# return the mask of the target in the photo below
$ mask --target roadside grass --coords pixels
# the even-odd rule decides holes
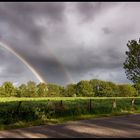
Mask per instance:
[[[124,115],[135,114],[140,113],[140,97],[62,97],[40,98],[13,98],[8,97],[10,98],[0,98],[0,130],[4,130],[20,128],[35,126],[49,124],[49,125],[65,123],[69,121],[73,121],[87,119],[91,119],[105,117],[117,116]],[[117,103],[117,108],[112,108],[112,104],[114,100],[115,98]],[[23,101],[19,109],[19,112],[16,113],[18,104],[19,104],[19,101]],[[132,103],[131,105],[132,98],[135,98],[135,104],[132,108]],[[89,111],[89,99],[91,99],[91,108]],[[62,104],[59,103],[64,103]]]
[[[140,110],[138,111],[129,111],[115,112],[108,114],[100,114],[96,115],[92,114],[88,114],[76,116],[72,116],[64,117],[49,119],[40,119],[33,121],[28,122],[24,121],[20,121],[12,124],[4,125],[5,124],[1,125],[0,124],[0,129],[1,131],[4,130],[16,129],[21,128],[31,127],[35,126],[46,125],[50,125],[59,124],[66,123],[71,121],[75,121],[82,120],[91,119],[102,118],[102,119],[107,117],[120,116],[127,115],[136,114],[140,114]]]

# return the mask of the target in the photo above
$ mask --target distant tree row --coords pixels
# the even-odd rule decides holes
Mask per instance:
[[[118,85],[112,82],[105,81],[94,79],[93,80],[87,81],[88,80],[83,80],[79,82],[76,84],[71,84],[67,85],[67,86],[64,91],[66,97],[67,96],[73,96],[94,97],[125,97],[134,96],[138,96],[139,94],[135,87],[130,84],[124,84]]]
[[[133,96],[138,96],[140,91],[140,85],[138,84],[133,86],[130,84],[123,84],[119,85],[112,82],[104,81],[95,79],[89,80],[91,81],[83,80],[81,81],[76,84],[70,84],[65,87],[56,84],[48,83],[42,83],[36,84],[35,82],[31,81],[30,81],[26,84],[21,84],[20,86],[16,87],[10,82],[6,82],[1,85],[3,86],[0,86],[0,97],[117,97],[124,96],[122,97]]]
[[[31,81],[30,81],[26,84],[22,84],[18,87],[16,87],[11,83],[13,82],[7,82],[3,83],[3,84],[0,88],[0,97],[49,97],[60,96],[60,91],[64,88],[58,85],[49,83],[50,84],[42,83],[36,84],[35,82]]]

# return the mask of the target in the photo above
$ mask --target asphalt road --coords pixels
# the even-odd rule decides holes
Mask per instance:
[[[93,119],[89,120],[71,121],[66,123],[54,125],[47,125],[37,126],[26,128],[3,131],[0,131],[0,138],[93,138],[100,137],[107,138],[111,137],[120,138],[140,138],[140,114],[134,114],[136,115],[119,116],[113,117],[109,117]]]

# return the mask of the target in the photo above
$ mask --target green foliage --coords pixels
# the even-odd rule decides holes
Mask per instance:
[[[46,84],[44,83],[39,83],[37,86],[37,93],[38,97],[43,97],[47,96],[48,90],[48,88]]]
[[[140,83],[136,83],[135,85],[134,83],[134,88],[135,88],[139,96],[140,94]]]
[[[91,97],[87,98],[87,97],[79,99],[78,97],[71,100],[64,98],[66,99],[61,101],[60,97],[59,100],[55,100],[51,99],[52,100],[47,100],[36,98],[35,97],[33,101],[32,98],[28,98],[29,100],[22,101],[21,106],[20,106],[18,111],[17,112],[17,108],[21,99],[22,98],[15,98],[18,100],[14,101],[8,101],[2,102],[0,98],[0,125],[6,124],[12,124],[17,122],[24,121],[29,122],[35,120],[42,120],[42,119],[46,120],[63,117],[62,118],[71,116],[71,117],[83,115],[88,114],[100,115],[104,114],[119,113],[126,111],[139,111],[140,109],[140,98],[135,98],[135,103],[134,107],[132,107],[131,102],[132,99],[128,98],[116,98],[117,108],[113,110],[112,105],[113,99],[109,98],[109,96],[108,99],[101,98],[103,99],[96,99]],[[91,110],[89,107],[89,98],[91,98]]]
[[[108,83],[111,88],[111,92],[113,95],[111,96],[116,97],[117,97],[119,93],[119,89],[117,84],[116,86],[116,84],[112,82],[108,82]]]
[[[27,86],[25,84],[21,84],[18,88],[18,94],[20,94],[20,97],[28,97],[29,95],[28,96]]]
[[[97,79],[93,79],[89,81],[91,85],[94,92],[96,93],[100,84],[102,81]]]
[[[127,97],[132,96],[136,96],[140,95],[136,93],[140,93],[140,84],[128,85],[118,85],[112,82],[99,80],[95,79],[89,80],[91,81],[83,80],[81,81],[76,84],[68,84],[68,85],[64,87],[56,84],[50,83],[42,83],[36,84],[35,82],[31,81],[28,82],[26,86],[26,84],[22,84],[18,87],[14,87],[12,83],[10,82],[6,82],[1,86],[0,87],[0,97],[43,97],[112,97],[123,96]]]
[[[17,97],[21,97],[21,92],[19,88],[15,88],[15,94],[16,92],[15,96]]]
[[[0,87],[0,97],[7,97],[6,93],[5,92],[3,87]]]
[[[93,79],[94,80],[90,80],[90,85],[91,83],[94,93],[95,91],[95,96],[100,96],[98,97],[104,96],[102,97],[107,96],[105,97],[117,96],[118,90],[118,89],[117,85],[111,82],[106,82],[101,80]]]
[[[11,82],[4,82],[1,88],[2,96],[4,95],[6,97],[15,96],[15,92],[16,94],[15,89],[15,88]]]
[[[36,83],[32,81],[30,81],[27,83],[27,87],[26,90],[28,91],[25,91],[29,94],[26,96],[31,97],[37,97],[37,92]]]
[[[80,81],[79,84],[78,82],[76,87],[77,95],[78,96],[82,96],[84,97],[88,96],[86,97],[94,96],[94,94],[91,84],[90,85],[89,81],[83,80],[84,81]]]
[[[64,96],[67,97],[76,97],[77,96],[76,93],[76,84],[70,84],[68,85],[67,85],[64,91]]]
[[[62,92],[64,88],[60,86],[55,84],[49,83],[48,86],[48,92],[47,97],[57,97],[61,96],[61,92]]]
[[[138,42],[135,40],[130,40],[132,41],[128,41],[127,45],[128,49],[128,51],[126,51],[126,56],[127,56],[125,61],[124,64],[124,68],[128,79],[132,81],[134,83],[140,83],[140,39]]]
[[[119,89],[119,95],[118,96],[126,97],[130,96],[130,97],[134,96],[138,96],[137,95],[136,89],[129,84],[125,84],[123,85],[118,85]]]

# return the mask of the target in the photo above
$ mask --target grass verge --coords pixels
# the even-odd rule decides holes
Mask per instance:
[[[124,112],[114,112],[110,114],[100,114],[96,115],[90,114],[84,115],[74,116],[66,117],[60,118],[62,117],[55,119],[42,119],[29,122],[24,121],[20,121],[12,124],[6,125],[0,125],[0,130],[7,130],[12,129],[23,128],[42,125],[48,125],[46,124],[50,125],[59,124],[65,123],[71,121],[83,120],[87,119],[102,118],[107,117],[118,116],[125,115],[136,114],[140,114],[140,111],[134,111],[136,112],[130,111],[126,111]]]

